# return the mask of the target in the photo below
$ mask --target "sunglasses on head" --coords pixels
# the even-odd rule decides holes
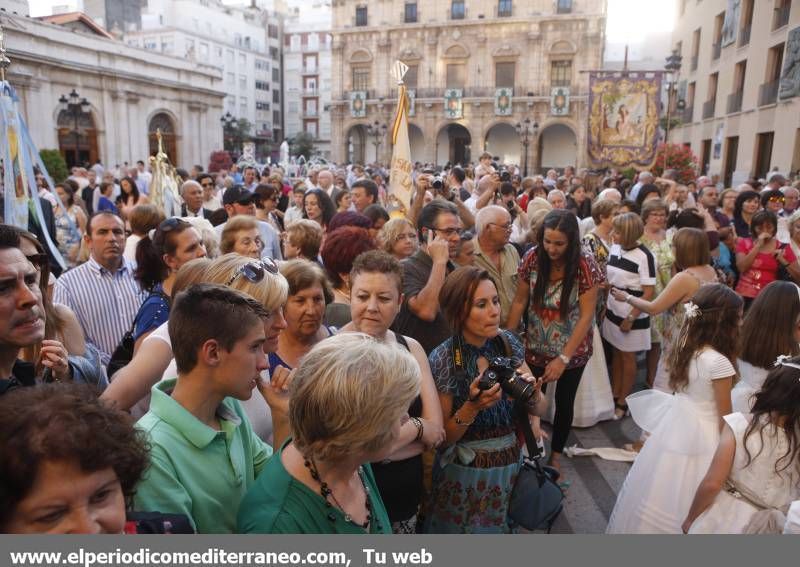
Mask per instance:
[[[226,286],[229,286],[240,277],[243,277],[252,283],[258,283],[263,280],[266,272],[276,276],[279,272],[277,264],[270,258],[264,258],[260,260],[255,260],[241,266],[236,271],[226,284]]]
[[[36,253],[38,254],[27,255],[26,259],[37,268],[41,268],[48,265],[49,259],[47,255],[43,253]]]

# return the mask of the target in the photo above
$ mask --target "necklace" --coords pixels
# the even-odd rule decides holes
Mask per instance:
[[[324,500],[327,508],[332,508],[333,504],[329,501],[329,497],[343,513],[346,522],[351,523],[368,531],[372,518],[372,507],[370,499],[370,490],[364,479],[363,467],[359,465],[358,472],[358,476],[363,488],[365,492],[365,507],[367,512],[366,521],[362,523],[355,522],[349,514],[345,512],[344,508],[333,493],[326,482],[321,479],[315,463],[313,459],[304,457],[304,465],[309,471],[313,479],[320,484],[320,493]],[[327,515],[328,520],[335,524],[336,519],[336,515],[331,511]],[[382,525],[378,521],[376,524],[377,531],[382,531]]]

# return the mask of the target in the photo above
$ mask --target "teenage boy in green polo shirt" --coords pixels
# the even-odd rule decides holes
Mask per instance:
[[[136,426],[146,433],[151,445],[150,466],[135,495],[135,509],[187,515],[198,533],[232,533],[235,529],[239,504],[272,453],[272,448],[258,438],[238,400],[248,400],[257,385],[262,392],[271,387],[261,383],[260,373],[269,366],[263,348],[265,340],[265,322],[270,316],[261,304],[245,294],[222,286],[202,284],[194,286],[176,298],[169,317],[169,332],[178,373],[178,380],[166,380],[153,387],[149,412],[139,420]]]

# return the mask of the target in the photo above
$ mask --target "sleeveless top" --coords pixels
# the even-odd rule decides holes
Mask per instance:
[[[423,467],[422,454],[401,460],[370,463],[381,496],[392,523],[409,519],[416,514],[423,495]],[[412,401],[408,412],[411,417],[422,417],[422,400],[420,394]],[[410,351],[409,345],[402,334],[394,333],[398,343]]]

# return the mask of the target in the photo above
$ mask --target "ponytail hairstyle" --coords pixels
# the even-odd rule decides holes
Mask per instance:
[[[177,235],[193,226],[188,222],[176,217],[171,217],[161,222],[156,229],[152,230],[139,241],[136,250],[136,256],[137,268],[134,277],[139,281],[142,288],[149,292],[168,277],[170,269],[163,260],[163,255],[174,255],[177,248]]]
[[[787,451],[775,462],[775,472],[778,474],[794,466],[796,470],[800,467],[798,459],[800,455],[800,356],[791,357],[783,355],[778,357],[773,369],[769,373],[760,391],[755,394],[753,406],[751,411],[752,419],[744,434],[744,444],[747,457],[746,467],[760,454],[764,446],[764,430],[770,427],[774,434],[781,428],[788,441]],[[749,436],[758,433],[761,443],[757,453],[752,456],[746,445]]]
[[[684,305],[686,313],[676,344],[669,356],[669,366],[671,373],[669,384],[673,391],[683,391],[688,384],[688,372],[690,363],[702,347],[709,347],[717,351],[732,362],[736,360],[740,322],[743,300],[732,290],[724,285],[717,283],[701,286],[692,299]]]
[[[549,284],[552,263],[549,256],[543,246],[545,230],[558,230],[566,236],[568,244],[564,254],[565,270],[560,301],[560,316],[562,320],[567,320],[570,304],[569,299],[572,291],[576,284],[581,255],[580,233],[576,216],[571,212],[565,209],[556,209],[547,213],[537,232],[537,276],[533,292],[532,303],[538,309],[544,305],[546,291]]]

